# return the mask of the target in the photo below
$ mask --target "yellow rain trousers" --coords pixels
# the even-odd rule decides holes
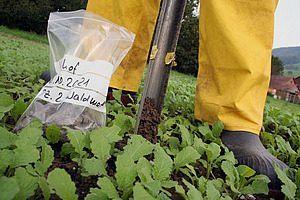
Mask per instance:
[[[202,0],[200,8],[199,34],[199,71],[197,79],[197,83],[195,109],[195,115],[197,119],[203,119],[211,124],[218,120],[223,122],[226,130],[233,131],[246,131],[259,134],[263,120],[263,112],[270,78],[271,68],[271,54],[273,42],[274,24],[274,14],[276,7],[278,1],[272,0],[263,1],[259,0]]]
[[[146,64],[153,34],[160,6],[160,0],[88,0],[87,11],[95,13],[113,22],[126,28],[136,34],[134,44],[112,77],[110,84],[110,87],[121,89],[125,86],[124,90],[136,92],[138,90],[140,83]]]
[[[235,131],[246,131],[259,134],[262,124],[264,106],[270,77],[271,65],[271,54],[273,41],[274,23],[274,14],[278,0],[201,0],[199,28],[199,70],[197,82],[195,109],[195,117],[200,120],[204,119],[211,124],[219,120],[223,122],[226,130]],[[125,85],[125,90],[137,92],[146,63],[152,37],[160,5],[160,0],[89,0],[87,10],[98,14],[113,22],[125,27],[137,35],[132,48],[115,73],[112,78],[110,86],[121,90]]]

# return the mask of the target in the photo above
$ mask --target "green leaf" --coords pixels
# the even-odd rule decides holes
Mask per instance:
[[[200,158],[200,156],[198,152],[192,147],[190,146],[188,146],[183,149],[183,150],[178,153],[174,160],[174,169],[177,169],[181,167],[196,161],[196,160]]]
[[[100,159],[104,159],[106,160],[110,157],[111,143],[110,145],[108,139],[106,136],[99,133],[95,133],[90,136],[91,140],[91,146],[92,152],[96,157]]]
[[[153,180],[155,181],[143,182],[142,184],[149,189],[152,195],[155,196],[157,195],[162,188],[161,186],[161,182],[159,181]]]
[[[260,134],[262,138],[263,142],[264,141],[263,143],[267,145],[276,146],[274,136],[273,134],[266,132],[261,132],[261,134]],[[268,144],[269,143],[271,144]]]
[[[246,186],[241,189],[240,190],[241,193],[244,194],[253,194],[254,192],[254,190],[252,186],[250,185],[248,185]]]
[[[49,186],[46,181],[45,177],[39,177],[39,178],[38,182],[40,187],[42,190],[44,198],[47,200],[50,198],[51,190]]]
[[[16,141],[15,144],[19,147],[23,146],[36,145],[38,143],[39,139],[42,135],[43,133],[42,129],[30,127],[26,126],[22,131],[18,133],[19,137]]]
[[[291,147],[289,142],[285,141],[281,136],[277,135],[276,138],[275,138],[279,149],[284,152],[288,152],[288,154],[297,154]]]
[[[4,112],[0,112],[0,120],[5,116]],[[1,110],[1,106],[0,108]]]
[[[170,148],[170,149],[174,149],[178,147],[179,147],[179,143],[180,143],[179,139],[176,137],[169,137],[167,141],[168,141]]]
[[[29,128],[28,129],[32,128],[41,129],[43,126],[43,124],[41,120],[36,118],[32,120],[25,128],[25,129]]]
[[[220,178],[215,179],[209,181],[212,182],[215,188],[221,193],[225,191],[224,182],[224,180]]]
[[[39,175],[33,167],[32,165],[27,165],[26,168],[26,170],[30,175],[35,176],[39,176]]]
[[[213,142],[209,144],[208,144],[206,148],[205,149],[207,156],[207,160],[211,162],[212,162],[220,156],[221,150],[219,145]]]
[[[162,181],[168,179],[172,170],[173,162],[169,155],[167,155],[165,151],[160,147],[158,147],[155,152],[154,157],[154,166],[152,172],[153,178],[156,180],[160,180]]]
[[[0,93],[0,97],[1,101],[0,102],[0,106],[7,107],[13,104],[13,101],[11,97],[9,97],[11,96],[5,93]]]
[[[271,182],[267,180],[267,181],[264,179],[260,179],[258,180],[254,180],[251,185],[251,186],[253,189],[255,194],[265,194],[267,195],[269,193],[268,182]]]
[[[10,132],[6,129],[2,127],[0,127],[0,149],[3,148],[9,147],[10,146],[14,144],[17,139],[17,135]]]
[[[142,156],[147,155],[151,153],[154,147],[152,144],[140,135],[132,135],[130,140],[129,140],[127,145],[124,148],[124,154],[126,154],[129,156],[135,161],[139,160]]]
[[[114,98],[120,103],[122,102],[121,99],[122,94],[122,90],[116,90],[114,89],[112,93]]]
[[[68,143],[64,143],[62,146],[61,151],[60,153],[62,157],[64,157],[72,153],[75,153],[75,149],[72,144]]]
[[[90,175],[107,175],[107,173],[105,167],[105,161],[100,159],[97,159],[94,157],[90,159],[86,159],[84,166],[84,167],[87,171],[89,174]]]
[[[58,142],[60,138],[61,134],[60,132],[60,128],[55,124],[48,126],[47,130],[46,131],[46,136],[49,141],[54,144]]]
[[[215,138],[216,136],[216,138],[220,137],[221,134],[224,128],[224,126],[222,122],[221,121],[217,121],[213,124],[212,128],[212,132]]]
[[[209,140],[213,141],[215,139],[212,132],[209,127],[209,124],[208,123],[204,123],[204,124],[203,126],[199,126],[198,129],[199,132],[204,136],[205,140],[205,141]]]
[[[176,186],[177,184],[178,186],[178,182],[176,181],[168,180],[170,181],[161,181],[161,186],[167,188],[171,188]]]
[[[253,176],[256,172],[252,169],[245,165],[239,165],[237,168],[238,173],[242,176],[246,178]]]
[[[235,186],[235,183],[240,181],[239,176],[237,169],[234,166],[230,161],[223,161],[221,165],[221,167],[224,172],[227,176],[226,181],[230,187],[233,192],[236,193],[240,193]]]
[[[54,152],[51,147],[52,146],[47,145],[43,139],[42,146],[41,157],[41,161],[37,161],[35,167],[38,173],[42,176],[44,176],[44,174],[52,164],[52,162],[54,159]]]
[[[147,200],[145,199],[150,200],[155,200],[155,198],[147,192],[143,186],[139,183],[136,183],[134,187],[133,188],[133,193],[134,199],[141,199],[141,200],[143,199]]]
[[[11,165],[13,161],[14,153],[12,150],[4,149],[2,150],[0,150],[0,175],[4,173],[9,165]]]
[[[108,196],[101,190],[97,188],[91,188],[90,191],[90,195],[89,193],[85,199],[86,200],[109,200]]]
[[[11,97],[8,94],[4,93],[0,93],[0,100],[1,98],[0,105],[0,119],[2,119],[4,115],[4,113],[5,113],[9,111],[13,108],[14,104],[13,106],[13,101]]]
[[[77,153],[78,153],[80,157],[78,161],[79,166],[81,166],[83,157],[86,153],[87,152],[83,150],[86,144],[86,139],[84,135],[83,135],[81,131],[77,130],[69,129],[71,128],[66,127],[67,131],[67,136],[70,140],[70,142],[74,148]]]
[[[125,189],[130,188],[132,187],[134,182],[137,175],[136,166],[134,163],[134,162],[131,157],[130,157],[126,154],[122,154],[124,155],[120,155],[117,157],[116,166],[116,172],[115,176],[117,180],[118,185],[118,189]]]
[[[105,193],[109,198],[114,199],[120,199],[119,195],[116,189],[112,183],[107,177],[102,177],[104,178],[99,178],[97,183],[100,188],[102,189],[101,191]]]
[[[205,176],[201,176],[201,177],[197,179],[198,184],[198,188],[201,193],[204,194],[206,190],[206,185],[208,180],[205,178],[203,177]]]
[[[298,193],[299,191],[298,195],[300,195],[300,168],[297,169],[299,170],[295,172],[295,183],[298,189]]]
[[[206,189],[207,199],[210,200],[215,200],[220,199],[221,195],[220,197],[220,192],[217,190],[212,181],[208,181],[206,185]]]
[[[188,199],[185,193],[185,192],[184,188],[180,185],[176,185],[175,188],[176,193],[177,193],[183,196],[184,199],[187,200]]]
[[[15,178],[10,178],[3,176],[1,177],[0,178],[0,192],[1,190],[0,200],[6,200],[13,199],[14,197],[19,191],[20,190],[17,182]]]
[[[201,192],[195,188],[195,186],[191,184],[187,181],[184,179],[182,179],[184,184],[189,188],[189,191],[187,192],[188,198],[190,200],[201,200],[203,199],[202,196]]]
[[[152,164],[146,159],[147,158],[141,157],[138,162],[137,165],[137,172],[139,177],[142,182],[145,182],[152,181],[151,174],[152,168],[153,168]]]
[[[166,194],[161,192],[161,193],[158,194],[156,199],[159,200],[171,200]],[[164,192],[166,192],[165,190]],[[170,194],[170,196],[171,196],[171,195]]]
[[[117,114],[115,117],[114,122],[113,120],[114,124],[115,125],[122,129],[121,130],[119,134],[120,135],[124,135],[124,133],[129,131],[130,129],[134,128],[135,124],[135,120],[130,116],[122,114]]]
[[[65,200],[71,200],[78,199],[78,197],[75,193],[76,189],[74,182],[71,181],[71,177],[70,176],[64,169],[56,168],[48,174],[48,178],[47,181],[50,185],[51,187],[55,189],[57,195],[61,198]]]
[[[27,199],[35,194],[35,191],[38,187],[38,178],[31,175],[23,168],[17,168],[15,173],[15,177],[18,183],[20,189],[19,192],[15,195],[15,199],[22,199],[26,200]]]
[[[23,113],[26,109],[27,107],[25,103],[24,104],[24,100],[20,99],[17,99],[17,100],[14,105],[13,109],[11,110],[12,114],[12,116],[13,116],[16,121],[18,117],[23,114]]]
[[[181,132],[182,142],[183,147],[187,146],[191,146],[193,142],[192,140],[192,136],[191,134],[185,126],[181,125],[178,124],[179,127]]]
[[[255,180],[263,180],[265,182],[269,183],[270,181],[270,179],[265,175],[260,174],[258,175],[257,175],[253,177],[252,177],[247,181],[250,182],[251,182]]]
[[[122,140],[122,138],[119,134],[121,130],[121,128],[115,125],[111,126],[113,127],[104,127],[100,128],[97,130],[92,131],[92,134],[102,134],[107,137],[109,143],[112,144],[112,143],[117,142],[121,140]]]
[[[70,142],[75,149],[75,151],[81,155],[85,154],[83,153],[83,149],[85,146],[85,137],[82,133],[82,132],[78,130],[74,130],[70,128],[66,127],[65,127],[67,130],[67,136],[70,140]]]
[[[290,199],[294,199],[296,192],[297,187],[296,186],[287,176],[284,172],[277,167],[275,163],[274,167],[275,165],[275,170],[277,174],[279,179],[282,181],[283,185],[281,187],[281,191]]]
[[[12,164],[11,165],[12,168],[23,165],[27,165],[30,163],[35,163],[40,157],[39,152],[36,147],[32,146],[22,146],[18,148],[13,150],[15,154],[13,160]]]
[[[232,151],[228,151],[230,152],[227,152],[223,155],[218,157],[216,161],[217,162],[221,162],[223,160],[227,160],[235,164],[237,163],[237,162]]]
[[[205,150],[204,147],[205,147],[204,143],[200,137],[199,139],[196,135],[194,138],[194,142],[193,146],[201,156],[203,154]]]
[[[185,168],[180,168],[179,171],[183,173],[185,175],[191,180],[193,180],[193,178],[191,174],[191,171],[189,169]],[[186,167],[188,165],[187,163]]]

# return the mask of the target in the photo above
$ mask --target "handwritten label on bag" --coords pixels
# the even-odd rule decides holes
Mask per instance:
[[[72,104],[85,106],[98,111],[105,112],[105,105],[108,88],[113,71],[114,66],[110,63],[106,61],[101,60],[93,61],[86,61],[76,57],[68,55],[65,55],[60,61],[54,63],[57,74],[45,85],[39,93],[36,98],[44,100],[51,103],[58,104],[65,102],[72,103]]]

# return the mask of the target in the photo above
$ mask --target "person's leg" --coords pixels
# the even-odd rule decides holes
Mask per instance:
[[[137,92],[145,67],[156,22],[160,6],[160,0],[116,0],[112,1],[100,0],[88,0],[87,11],[95,13],[113,22],[126,28],[136,34],[135,40],[131,49],[122,62],[112,77],[110,85],[111,88],[122,89],[133,92]]]
[[[255,0],[250,1],[238,0],[223,1],[215,0],[202,0],[200,5],[199,40],[199,70],[197,82],[195,109],[195,115],[197,119],[202,120],[203,119],[211,124],[219,120],[223,122],[225,126],[225,130],[222,134],[221,138],[223,142],[229,149],[233,151],[240,164],[245,164],[257,171],[257,173],[262,173],[268,175],[272,182],[269,186],[273,189],[280,189],[280,185],[277,184],[276,174],[272,163],[276,162],[281,169],[287,167],[286,165],[267,152],[261,143],[258,136],[262,126],[264,106],[270,78],[271,66],[271,54],[273,41],[274,21],[274,14],[277,4],[276,0],[265,1]]]

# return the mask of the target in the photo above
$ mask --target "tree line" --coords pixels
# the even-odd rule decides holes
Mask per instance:
[[[81,9],[85,9],[88,0],[0,0],[0,25],[4,25],[10,28],[15,28],[27,31],[31,31],[40,34],[46,34],[47,28],[47,24],[50,12],[61,11],[69,11]]]

